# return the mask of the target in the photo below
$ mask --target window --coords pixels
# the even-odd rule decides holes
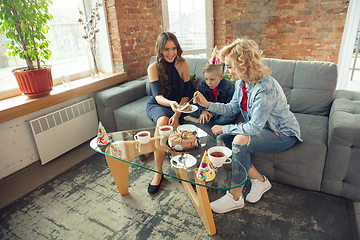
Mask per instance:
[[[55,84],[61,83],[61,76],[64,72],[70,75],[72,79],[84,77],[90,75],[90,69],[92,66],[92,61],[87,41],[82,38],[84,32],[81,25],[78,21],[79,16],[78,9],[78,5],[83,11],[86,6],[85,14],[88,18],[88,13],[92,6],[98,0],[52,0],[53,4],[49,6],[49,11],[54,17],[52,21],[48,22],[50,29],[46,36],[50,43],[49,48],[52,52],[52,57],[48,60],[44,62],[48,65],[52,65],[52,76]],[[11,72],[12,69],[26,66],[25,61],[19,58],[8,57],[8,51],[5,47],[9,40],[0,34],[0,93],[18,88],[15,78]],[[104,47],[103,43],[108,41],[103,39],[107,37],[107,31],[104,14],[104,5],[100,10],[101,19],[99,25],[100,32],[97,34],[98,40],[98,44],[102,48],[109,48],[109,46]],[[108,49],[100,49],[103,55],[101,61],[105,61],[111,65],[111,56]],[[105,69],[108,73],[110,69]]]
[[[208,57],[210,56],[214,46],[213,12],[212,0],[162,0],[163,17],[164,27],[165,31],[173,32],[177,37],[183,50],[184,50],[183,56],[190,57],[190,56],[203,57]]]
[[[360,18],[360,14],[358,14],[358,10],[360,6],[360,1],[350,1],[349,3],[344,30],[339,53],[338,68],[338,76],[337,89],[343,89],[356,91],[360,91],[360,86],[359,75],[357,75],[359,71],[355,70],[351,81],[352,69],[359,68],[360,59],[356,57],[356,63],[355,60],[355,53],[354,49],[357,44],[358,40],[357,36],[359,36],[358,34]]]
[[[350,80],[348,81],[355,81],[360,82],[360,56],[359,52],[360,48],[360,21],[357,30],[355,42],[353,50],[351,65],[350,70]]]

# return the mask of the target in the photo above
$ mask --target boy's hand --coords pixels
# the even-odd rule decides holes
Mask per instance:
[[[213,116],[214,115],[209,112],[205,110],[202,110],[201,113],[200,118],[199,116],[198,123],[200,124],[204,124],[206,120],[206,122],[207,122],[211,121],[210,120]]]
[[[198,91],[197,90],[194,94],[194,96],[196,96],[193,101],[194,103],[198,103],[201,106],[207,108],[209,105],[209,103],[203,95]]]
[[[215,135],[217,136],[223,133],[223,126],[219,125],[214,125],[211,129],[214,134]]]

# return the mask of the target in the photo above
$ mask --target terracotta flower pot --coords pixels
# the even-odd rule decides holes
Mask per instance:
[[[13,69],[12,72],[14,74],[18,84],[19,88],[22,93],[30,98],[36,98],[45,96],[49,95],[53,87],[53,81],[51,73],[51,66],[46,65],[43,69],[27,71],[22,68]]]

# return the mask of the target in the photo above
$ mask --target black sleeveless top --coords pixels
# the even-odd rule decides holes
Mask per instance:
[[[157,103],[155,97],[158,95],[163,95],[166,99],[180,103],[182,97],[191,97],[195,90],[192,84],[191,80],[185,82],[180,76],[175,66],[175,60],[170,63],[165,61],[166,67],[166,74],[167,72],[169,82],[171,86],[171,90],[169,93],[165,93],[161,86],[159,81],[150,82],[149,89],[149,94],[151,97],[147,104],[146,110],[148,115],[152,121],[156,123],[157,118],[161,116],[166,116],[170,118],[174,113],[170,107],[163,106]]]

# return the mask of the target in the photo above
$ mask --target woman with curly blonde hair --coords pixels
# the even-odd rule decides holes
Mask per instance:
[[[225,213],[236,209],[241,208],[245,205],[244,198],[242,194],[243,187],[235,187],[241,184],[247,176],[251,179],[251,189],[249,193],[246,197],[246,201],[252,203],[259,201],[263,194],[271,188],[269,180],[263,175],[261,175],[251,163],[250,153],[255,152],[278,152],[283,151],[291,147],[298,141],[302,141],[300,134],[300,128],[298,122],[293,113],[289,110],[286,97],[280,85],[270,74],[270,70],[262,63],[262,53],[254,40],[236,39],[233,43],[223,48],[220,52],[220,57],[221,61],[225,62],[228,74],[232,81],[236,81],[235,86],[235,91],[232,100],[228,104],[208,102],[199,92],[196,92],[197,96],[194,101],[212,112],[227,116],[232,116],[240,112],[246,122],[237,124],[231,124],[223,126],[219,125],[212,126],[212,132],[217,135],[217,139],[220,143],[232,149],[233,154],[232,169],[232,185],[234,188],[226,192],[224,196],[210,204],[213,211],[219,213]]]
[[[156,62],[152,64],[148,67],[148,75],[150,82],[149,88],[150,88],[149,94],[151,97],[148,102],[146,109],[148,117],[159,127],[165,125],[177,126],[184,122],[183,114],[177,110],[179,106],[188,101],[190,96],[194,92],[194,88],[190,80],[190,67],[188,63],[181,55],[183,52],[175,35],[169,32],[163,32],[158,37],[155,48],[156,58]],[[156,193],[159,189],[164,176],[159,173],[155,173],[154,177],[148,187],[148,193]],[[161,151],[154,152],[155,170],[162,172],[162,166],[165,152]]]

